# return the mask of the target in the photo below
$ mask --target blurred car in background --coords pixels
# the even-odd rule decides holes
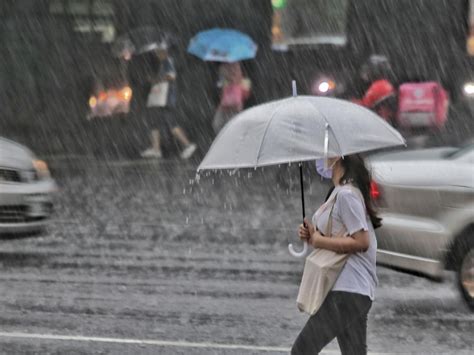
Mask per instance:
[[[117,114],[127,114],[130,110],[130,104],[132,97],[132,90],[127,84],[119,87],[105,88],[102,87],[94,92],[94,93],[89,99],[89,113],[87,117],[89,119],[96,117],[105,117]]]
[[[27,148],[10,140],[0,137],[0,234],[39,232],[44,228],[53,211],[53,196],[57,189],[56,184],[52,178],[45,162],[37,159],[33,153]]]
[[[87,90],[88,88],[88,110],[87,119],[110,117],[119,114],[127,114],[130,110],[130,105],[132,98],[132,90],[129,85],[128,74],[127,76],[128,61],[124,59],[113,56],[110,52],[106,51],[102,55],[100,61],[94,62],[90,70],[85,74],[88,79]]]
[[[444,269],[456,271],[459,289],[470,308],[474,310],[474,143],[461,148],[445,147],[410,151],[381,153],[370,156],[368,162],[372,169],[373,178],[372,195],[376,200],[384,225],[376,231],[378,244],[377,263],[424,274],[436,279],[442,279]]]

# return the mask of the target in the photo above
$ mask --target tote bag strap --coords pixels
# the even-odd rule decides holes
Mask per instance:
[[[332,231],[332,218],[334,207],[336,203],[337,197],[338,192],[337,192],[334,197],[332,203],[331,209],[329,214],[325,237],[326,236],[331,237]],[[353,185],[349,184],[345,185],[345,186],[357,195],[361,200],[364,204],[364,200],[362,195],[359,189],[355,188]]]
[[[332,231],[332,217],[335,204],[336,204],[337,196],[338,193],[336,193],[332,201],[332,204],[328,219],[325,236],[330,237],[331,237]]]

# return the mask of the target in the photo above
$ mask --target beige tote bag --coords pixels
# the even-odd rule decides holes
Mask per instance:
[[[300,311],[313,315],[317,312],[328,294],[334,285],[350,254],[342,254],[327,250],[318,248],[313,251],[306,259],[302,278],[297,299],[297,306]],[[325,235],[333,237],[343,237],[348,233],[344,230],[338,236],[332,236],[332,214],[337,197],[337,193],[332,200],[327,202],[332,204],[328,219],[327,228]]]
[[[148,96],[146,107],[165,107],[167,104],[168,94],[169,88],[169,84],[167,81],[163,81],[153,85]]]

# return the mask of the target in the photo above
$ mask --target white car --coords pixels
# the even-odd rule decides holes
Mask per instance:
[[[0,234],[22,233],[39,232],[43,230],[53,211],[53,197],[58,188],[51,177],[46,162],[38,160],[28,148],[4,138],[0,138]]]
[[[376,199],[383,225],[376,232],[378,244],[377,260],[379,263],[424,274],[436,279],[442,279],[444,269],[457,271],[459,289],[470,307],[474,310],[474,143],[461,148],[449,147],[400,152],[382,153],[369,158],[374,183],[372,194]]]

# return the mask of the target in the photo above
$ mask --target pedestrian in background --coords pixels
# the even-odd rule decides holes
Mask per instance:
[[[389,59],[385,56],[381,55],[371,55],[365,64],[361,67],[361,78],[370,85],[364,95],[361,99],[354,99],[353,102],[360,104],[374,111],[393,126],[396,127],[396,115],[398,107],[397,104],[397,93],[395,88],[391,81],[392,71]]]
[[[317,162],[318,172],[324,177],[332,180],[334,187],[328,200],[314,215],[311,223],[307,220],[299,228],[299,236],[315,248],[319,248],[350,255],[335,282],[319,309],[309,319],[297,338],[292,348],[291,355],[317,354],[336,337],[342,354],[367,354],[367,342],[366,338],[368,313],[374,299],[375,289],[378,282],[376,274],[376,257],[377,243],[374,230],[382,224],[374,210],[370,194],[370,175],[361,156],[352,155]],[[321,231],[332,230],[331,236],[324,236]],[[345,235],[338,238],[333,235]]]
[[[170,132],[183,148],[180,155],[182,159],[188,159],[193,155],[196,150],[197,146],[189,140],[183,129],[179,125],[176,118],[177,96],[177,86],[176,82],[177,74],[172,58],[168,54],[167,44],[163,43],[156,49],[156,54],[160,62],[158,73],[151,78],[151,87],[147,102],[147,125],[151,132],[151,147],[142,152],[142,157],[149,158],[161,158],[162,156],[160,131]]]
[[[230,119],[243,110],[245,102],[250,95],[251,89],[251,81],[243,76],[242,69],[239,62],[235,62],[233,63],[223,63],[219,68],[219,80],[218,85],[221,89],[220,101],[215,113],[212,124],[216,136],[222,128]]]

